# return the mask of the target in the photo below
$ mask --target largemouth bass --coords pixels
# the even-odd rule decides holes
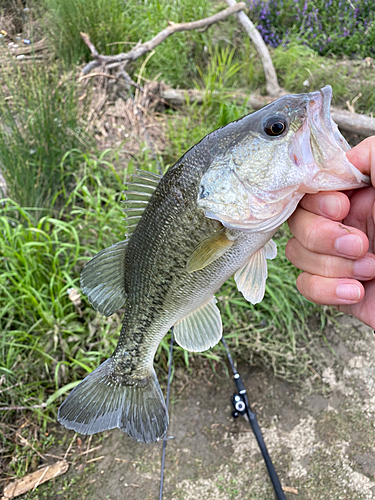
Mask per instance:
[[[139,441],[146,443],[157,441],[165,435],[168,424],[168,415],[163,396],[153,367],[153,359],[159,344],[172,325],[177,343],[187,350],[201,352],[217,344],[222,336],[222,324],[214,294],[233,273],[239,290],[252,303],[260,302],[264,295],[267,272],[266,260],[276,256],[276,246],[271,238],[278,228],[293,212],[304,194],[325,190],[343,190],[367,186],[370,180],[349,163],[344,152],[350,148],[330,117],[331,88],[327,86],[319,91],[307,94],[283,96],[260,110],[209,134],[180,158],[162,178],[139,170],[127,192],[127,211],[130,237],[102,251],[87,264],[81,275],[82,289],[96,309],[108,317],[124,305],[125,311],[120,338],[113,355],[84,379],[70,394],[59,409],[58,420],[68,428],[83,434],[91,434],[117,427]]]

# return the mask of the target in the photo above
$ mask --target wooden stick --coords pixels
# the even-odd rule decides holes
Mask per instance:
[[[53,478],[65,473],[68,470],[69,464],[63,460],[51,465],[43,468],[11,483],[4,488],[3,495],[3,499],[7,500],[16,497],[36,488],[39,485]]]
[[[283,89],[279,86],[275,69],[268,49],[262,37],[257,29],[246,14],[244,12],[240,12],[235,15],[251,39],[261,59],[266,79],[266,90],[270,96],[277,97],[283,93]],[[236,6],[236,0],[226,0],[226,3],[230,6]]]
[[[126,53],[121,53],[114,56],[107,56],[99,54],[96,48],[86,33],[81,32],[81,37],[90,50],[95,61],[92,61],[83,68],[82,73],[86,74],[94,68],[103,64],[111,64],[111,68],[115,67],[121,63],[133,61],[151,51],[168,37],[177,32],[188,31],[210,26],[225,19],[231,15],[245,9],[246,7],[245,3],[241,2],[222,11],[210,17],[187,23],[178,23],[168,22],[169,26],[160,32],[153,38],[145,43],[137,44],[133,49]]]
[[[375,134],[375,119],[363,114],[354,113],[333,107],[331,107],[330,112],[332,119],[336,122],[340,129],[349,132],[359,135],[363,137],[368,137]],[[173,104],[183,104],[188,96],[190,102],[202,102],[204,94],[205,93],[197,89],[191,89],[187,90],[179,89],[168,89],[162,92],[161,96],[164,100]],[[274,100],[274,97],[268,96],[263,96],[256,94],[248,94],[245,92],[236,91],[231,94],[234,99],[246,100],[250,107],[257,110]]]
[[[4,407],[0,407],[0,411],[22,410],[25,410],[39,408],[44,408],[46,407],[46,403],[43,403],[39,405],[27,406],[16,406]]]

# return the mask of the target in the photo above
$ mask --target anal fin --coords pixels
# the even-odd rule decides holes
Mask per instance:
[[[175,324],[174,329],[174,333],[177,343],[183,348],[189,351],[196,352],[202,352],[212,347],[218,343],[222,336],[222,324],[220,312],[216,305],[217,300],[213,296],[208,302]]]

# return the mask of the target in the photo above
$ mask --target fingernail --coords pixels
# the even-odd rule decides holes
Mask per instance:
[[[341,201],[338,196],[330,195],[324,195],[319,201],[319,207],[323,215],[332,218],[338,218],[341,211]]]
[[[348,234],[337,238],[333,246],[339,255],[347,257],[356,257],[361,254],[363,250],[363,246],[362,241],[359,235],[355,234]]]
[[[361,292],[360,288],[356,285],[344,284],[340,284],[336,289],[336,294],[338,298],[346,300],[354,301],[358,301],[360,297],[361,293]]]
[[[354,262],[353,271],[355,276],[359,278],[371,278],[375,276],[375,262],[372,258],[366,257],[368,258],[363,258],[358,260]]]

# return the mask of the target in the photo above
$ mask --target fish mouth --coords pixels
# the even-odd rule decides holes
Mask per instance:
[[[320,90],[307,94],[310,99],[308,106],[308,116],[310,121],[312,134],[313,137],[320,136],[324,132],[334,144],[345,152],[351,149],[349,145],[338,129],[337,124],[332,119],[330,113],[330,109],[332,97],[332,90],[331,86],[327,85]]]
[[[316,163],[317,168],[317,172],[309,186],[305,186],[305,192],[315,192],[320,191],[353,189],[367,186],[371,183],[369,177],[363,174],[353,165],[349,161],[346,156],[346,152],[351,148],[340,132],[337,125],[330,116],[330,108],[332,96],[332,87],[328,85],[319,90],[308,94],[307,113],[307,118],[310,131],[310,149]]]

